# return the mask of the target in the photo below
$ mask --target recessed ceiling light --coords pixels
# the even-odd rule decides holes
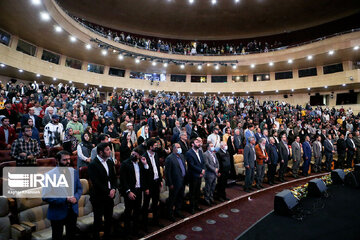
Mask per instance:
[[[342,86],[346,86],[345,82],[343,85],[342,83]]]
[[[219,65],[215,65],[215,69],[218,70],[219,69]]]
[[[166,68],[168,65],[168,63],[164,63],[163,66],[164,67]]]
[[[40,77],[41,75],[40,74],[36,74],[36,77]]]
[[[246,91],[247,94],[250,92]]]
[[[269,66],[273,66],[275,64],[273,62],[269,62]]]
[[[200,71],[202,69],[202,65],[198,65],[197,67]]]
[[[4,68],[6,65],[2,63],[1,62],[0,67]]]
[[[58,79],[55,77],[53,77],[53,80],[56,81]]]
[[[235,0],[235,3],[239,3],[241,1],[239,0]]]
[[[108,51],[105,49],[104,49],[101,51],[102,55],[105,55],[103,56],[107,55]]]
[[[180,66],[181,69],[184,69],[185,67],[184,63],[183,65],[182,63]]]
[[[217,2],[217,0],[211,0],[211,2],[214,6]]]
[[[85,48],[89,50],[92,48],[91,45],[92,44],[87,44],[86,43]]]
[[[21,73],[23,73],[23,70],[21,69],[17,70]]]
[[[293,63],[293,61],[294,60],[290,59],[288,61],[289,64]]]
[[[231,93],[234,94],[234,92]]]
[[[73,36],[70,36],[69,38],[71,42],[76,42],[77,40],[77,38]]]
[[[136,58],[135,61],[135,63],[138,63],[136,64],[140,63],[140,59]]]
[[[194,0],[189,0],[190,5],[191,4],[194,3]]]
[[[309,87],[306,89],[311,90],[311,88]]]
[[[280,91],[278,90],[274,91],[277,93]]]
[[[264,93],[264,91],[261,91],[261,93]]]
[[[152,63],[152,66],[156,66],[157,64],[154,60]]]
[[[125,57],[121,54],[119,54],[118,57],[119,60],[123,60],[124,58]]]
[[[334,54],[334,50],[330,50],[328,53],[329,55],[333,55]]]
[[[40,5],[41,4],[41,0],[31,0],[32,4],[35,5]]]
[[[354,49],[355,50],[359,50],[360,47],[359,46],[355,46]]]
[[[203,93],[206,95],[206,92]]]
[[[102,85],[99,85],[99,88],[102,88]]]
[[[118,89],[116,88],[118,87],[114,87],[114,90]]]
[[[232,68],[235,69],[237,68],[237,65],[233,65]]]
[[[324,88],[328,88],[328,86],[324,86]]]
[[[59,26],[54,26],[55,32],[59,32],[58,33],[62,32],[62,28]]]
[[[89,85],[87,84],[89,83],[84,83],[85,86]]]
[[[115,53],[117,52],[114,48],[112,52]]]
[[[294,92],[294,89],[291,89],[292,92]]]
[[[220,94],[220,92],[217,93]]]
[[[310,55],[308,56],[307,57],[308,61],[309,60],[313,59],[313,57],[314,56]]]
[[[72,82],[70,79],[69,83],[71,84]]]
[[[265,75],[265,78],[268,79],[269,79],[269,75]]]
[[[251,68],[255,68],[255,64],[251,64],[250,66]]]
[[[210,66],[212,65],[209,63],[207,63],[208,68]]]
[[[40,12],[40,16],[43,21],[49,21],[50,19],[50,15],[46,12]]]

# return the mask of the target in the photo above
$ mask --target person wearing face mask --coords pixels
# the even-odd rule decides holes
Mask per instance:
[[[155,138],[150,138],[147,142],[147,152],[143,155],[145,158],[149,167],[149,177],[148,182],[149,186],[150,194],[144,196],[143,209],[142,208],[143,214],[143,222],[144,220],[143,226],[145,231],[147,231],[147,224],[148,214],[150,199],[152,200],[151,210],[153,214],[153,224],[159,227],[158,210],[158,206],[160,195],[160,190],[163,184],[162,181],[162,176],[160,171],[160,167],[158,151],[159,151],[158,144]]]
[[[140,225],[139,223],[139,219],[141,208],[142,199],[143,191],[145,196],[149,195],[150,191],[149,192],[148,177],[149,166],[145,157],[143,157],[138,153],[140,152],[138,148],[136,148],[131,152],[131,156],[121,164],[120,171],[120,191],[123,197],[124,195],[125,207],[124,215],[125,225],[125,235],[129,235],[131,233],[137,237],[143,237],[139,232]],[[131,228],[131,220],[133,220],[133,228]]]
[[[220,146],[220,150],[216,153],[219,163],[219,176],[217,186],[217,193],[220,201],[230,200],[226,196],[226,191],[225,191],[227,184],[227,180],[230,174],[231,167],[230,162],[230,155],[228,151],[228,147],[226,143],[225,142],[221,142]]]
[[[200,151],[201,141],[198,139],[193,139],[189,142],[192,148],[186,152],[185,156],[187,163],[188,167],[189,183],[190,207],[190,213],[193,214],[195,213],[195,210],[202,211],[202,210],[198,205],[198,201],[200,197],[201,180],[205,173],[205,167],[203,154],[201,150]]]
[[[182,153],[182,149],[179,143],[175,143],[172,148],[172,152],[165,160],[165,175],[166,183],[169,188],[168,209],[168,217],[170,221],[175,221],[175,217],[183,218],[184,217],[180,212],[184,196],[186,171],[185,159]]]
[[[207,146],[207,150],[204,154],[205,170],[205,177],[204,175],[205,181],[204,197],[205,199],[206,205],[211,206],[212,203],[214,203],[214,197],[213,197],[216,185],[216,181],[218,176],[220,175],[219,172],[219,162],[216,155],[214,146],[212,143],[208,143]]]

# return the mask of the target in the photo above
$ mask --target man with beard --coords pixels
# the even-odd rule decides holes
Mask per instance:
[[[83,125],[79,122],[78,121],[78,115],[76,114],[74,114],[72,118],[72,122],[71,120],[67,125],[66,129],[70,129],[69,128],[73,129],[73,135],[76,137],[79,142],[81,142],[81,135],[83,134],[84,130]]]
[[[2,126],[0,126],[0,149],[6,149],[6,150],[10,149],[12,144],[16,139],[16,132],[14,128],[10,126],[10,122],[8,117],[3,117],[1,120]]]
[[[321,171],[321,167],[322,153],[322,149],[321,136],[319,135],[317,135],[315,139],[316,139],[313,143],[314,161],[315,161],[314,166],[314,172],[316,173]],[[344,158],[345,160],[345,156],[344,154]]]
[[[288,165],[289,155],[290,157],[290,151],[288,146],[286,134],[283,134],[280,141],[279,146],[280,163],[279,176],[279,181],[281,182],[285,182],[284,175]]]
[[[303,153],[303,160],[304,160],[302,168],[302,172],[304,176],[308,176],[309,167],[312,155],[310,140],[310,136],[308,135],[307,135],[303,144],[302,143]]]
[[[143,237],[138,231],[140,227],[139,219],[141,208],[143,191],[145,195],[149,195],[148,175],[149,167],[147,163],[146,158],[141,156],[139,153],[140,152],[138,148],[135,148],[132,152],[130,158],[126,160],[121,164],[120,173],[120,189],[121,193],[124,197],[125,205],[125,213],[124,211],[125,219],[125,234],[127,235],[131,233],[137,237]],[[133,220],[133,227],[131,230],[131,220]]]
[[[261,138],[259,141],[259,145],[258,143],[255,147],[256,157],[256,181],[256,185],[257,189],[259,189],[263,188],[262,184],[265,172],[265,164],[268,163],[268,154],[266,150],[266,140],[265,138]]]
[[[249,137],[248,140],[248,144],[245,146],[244,151],[244,158],[245,176],[245,180],[244,191],[249,193],[252,189],[252,184],[254,180],[254,173],[255,169],[256,153],[254,147],[256,143],[256,141],[255,137]]]
[[[272,137],[270,137],[270,143],[267,148],[268,156],[269,156],[268,167],[268,181],[269,185],[271,185],[275,184],[275,179],[274,179],[279,158],[279,154],[277,146],[275,144],[275,139]]]
[[[300,136],[296,136],[295,140],[292,144],[291,146],[292,150],[292,156],[293,160],[292,173],[294,178],[298,178],[298,173],[300,165],[301,157],[301,151]]]
[[[338,140],[337,141],[337,145],[338,161],[337,160],[338,166],[339,168],[343,168],[345,163],[345,159],[346,153],[347,148],[343,133],[341,133]]]
[[[190,213],[193,214],[195,213],[195,210],[201,211],[202,209],[198,207],[198,203],[200,195],[201,180],[205,173],[205,164],[203,154],[200,149],[201,145],[201,141],[198,139],[193,139],[189,142],[192,148],[186,152],[185,156],[188,166],[189,184],[190,206]]]
[[[76,223],[79,211],[78,202],[82,194],[83,190],[80,181],[78,172],[72,169],[74,176],[74,195],[70,197],[64,198],[44,198],[43,200],[49,203],[47,214],[47,218],[51,221],[52,235],[52,240],[58,240],[63,239],[63,227],[66,226],[66,239],[75,239],[76,227]],[[52,174],[57,174],[63,171],[67,171],[64,168],[60,169],[58,167],[70,167],[70,154],[66,151],[59,151],[56,156],[57,163],[57,167],[51,171]],[[45,191],[46,194],[46,188]]]
[[[352,133],[349,133],[347,139],[346,138],[347,152],[347,157],[346,161],[347,163],[347,167],[352,167],[353,158],[356,151],[357,151],[356,146],[354,142]]]
[[[40,148],[38,143],[37,140],[31,138],[32,134],[32,128],[28,125],[24,125],[22,128],[23,137],[16,139],[13,143],[11,147],[11,151],[10,153],[13,158],[16,159],[16,165],[19,166],[35,166],[36,164],[36,157],[38,157],[40,153]]]

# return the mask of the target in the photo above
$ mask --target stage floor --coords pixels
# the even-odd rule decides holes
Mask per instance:
[[[344,239],[349,240],[356,240],[360,239],[360,190],[348,186],[338,185],[333,185],[328,188],[329,198],[316,198],[308,197],[300,201],[298,214],[292,217],[279,216],[272,212],[240,236],[238,240],[268,240],[266,239],[287,240],[289,239],[294,240],[309,240],[313,239],[340,240]]]

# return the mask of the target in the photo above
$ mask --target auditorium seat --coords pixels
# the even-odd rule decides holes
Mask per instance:
[[[243,151],[245,150],[241,149],[238,149],[238,154],[243,154]]]
[[[10,239],[25,239],[26,235],[26,229],[18,224],[15,224],[11,225],[10,218],[9,219],[10,212],[9,203],[7,198],[3,196],[0,196],[0,239],[5,239],[3,240]]]
[[[64,149],[62,148],[64,147],[59,146],[61,147],[55,147],[49,148],[48,157],[55,157],[58,152]]]
[[[117,189],[116,194],[114,200],[113,218],[114,220],[118,221],[121,217],[124,212],[125,208],[124,201],[122,197],[121,197],[119,192]]]
[[[10,154],[11,150],[0,150],[0,163],[2,162],[11,161],[12,159],[11,155]]]
[[[163,181],[163,185],[160,191],[160,199],[161,203],[166,204],[166,202],[169,196],[169,190],[167,185],[166,184],[164,179],[161,181]]]
[[[234,166],[236,174],[237,175],[244,175],[245,171],[244,164],[244,158],[242,154],[235,154],[234,157]]]
[[[158,131],[156,130],[154,131],[150,131],[150,137],[154,137],[158,136]]]
[[[70,162],[70,166],[71,166],[76,169],[77,169],[77,159],[78,159],[77,155],[71,155],[70,158],[71,159]]]
[[[29,231],[31,232],[31,239],[36,240],[48,240],[52,239],[52,234],[50,221],[46,218],[48,209],[48,204],[40,198],[29,198],[25,195],[19,194],[16,199],[17,205],[19,224]]]
[[[77,221],[77,227],[80,231],[84,233],[89,231],[93,224],[93,210],[92,205],[90,201],[89,188],[89,184],[87,180],[85,179],[80,179],[80,180],[83,190],[82,196],[80,198],[78,204],[79,209],[79,213]]]
[[[54,167],[56,166],[56,162],[55,158],[38,158],[40,159],[36,159],[37,166],[46,167]]]
[[[120,155],[121,157],[120,152],[115,152],[115,159],[116,159],[119,164],[120,162]]]
[[[80,179],[88,179],[88,167],[86,166],[82,166],[84,167],[80,167],[79,171],[79,175]]]

